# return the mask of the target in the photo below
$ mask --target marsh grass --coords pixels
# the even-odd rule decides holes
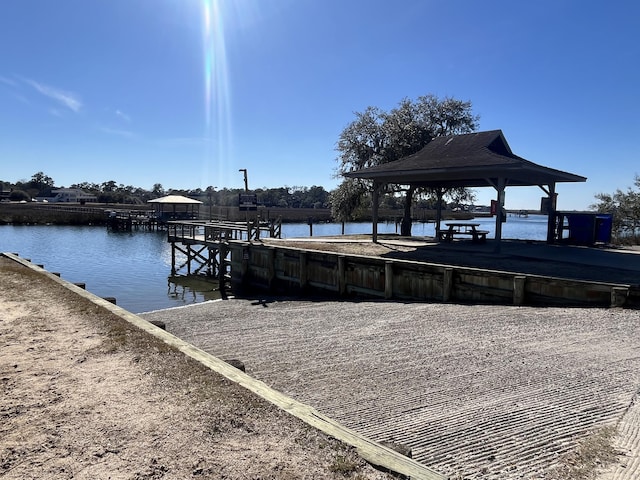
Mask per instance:
[[[593,433],[579,443],[577,448],[560,459],[559,465],[553,471],[553,478],[560,480],[591,480],[597,478],[598,470],[606,467],[615,461],[619,454],[615,449],[613,445],[613,441],[617,433],[615,426],[607,426],[594,431]]]
[[[334,460],[330,467],[330,470],[343,476],[348,477],[352,475],[357,472],[359,468],[359,464],[352,458],[346,455],[336,455]]]

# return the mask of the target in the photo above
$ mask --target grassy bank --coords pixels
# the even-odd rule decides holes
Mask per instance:
[[[108,211],[115,210],[148,210],[152,213],[153,209],[146,205],[122,205],[100,204],[85,205],[73,204],[7,203],[1,203],[0,208],[0,225],[12,224],[19,225],[106,225]],[[257,216],[264,220],[275,220],[279,218],[284,223],[324,223],[333,221],[330,209],[259,207],[257,211],[251,212],[240,211],[238,207],[226,206],[212,206],[202,205],[200,209],[200,219],[221,218],[232,221],[243,221],[248,218],[252,220]],[[402,217],[402,210],[381,209],[379,216],[380,221],[400,221]],[[435,221],[435,210],[415,209],[413,214],[414,220],[423,221]],[[471,219],[473,215],[466,212],[444,212],[444,219]],[[365,214],[354,221],[372,221],[370,214]]]
[[[105,206],[99,207],[86,207],[78,205],[71,205],[59,206],[28,203],[24,204],[18,203],[2,203],[0,206],[0,225],[12,224],[19,225],[106,225],[106,221],[107,217],[104,211]]]

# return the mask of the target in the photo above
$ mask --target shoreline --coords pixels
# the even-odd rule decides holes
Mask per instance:
[[[7,479],[58,477],[85,479],[119,476],[135,478],[239,478],[264,476],[306,478],[387,480],[389,476],[364,462],[363,456],[420,478],[441,478],[424,474],[428,470],[393,451],[342,430],[358,449],[335,439],[341,437],[339,425],[298,402],[282,397],[279,404],[268,397],[272,390],[232,366],[197,349],[144,320],[61,279],[28,262],[4,253],[0,258],[0,312],[0,337],[4,341],[0,365],[5,393],[2,402],[3,422],[0,428],[0,474]],[[319,420],[335,429],[330,436],[317,429]],[[316,424],[303,421],[306,417],[315,419]]]

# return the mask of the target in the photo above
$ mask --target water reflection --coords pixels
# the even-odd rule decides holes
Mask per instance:
[[[2,225],[0,229],[0,252],[17,252],[22,258],[29,258],[36,264],[43,264],[47,270],[61,273],[62,278],[71,282],[85,283],[87,290],[101,297],[115,297],[118,305],[132,312],[137,313],[179,306],[222,298],[216,278],[201,276],[171,276],[171,247],[167,240],[166,232],[111,232],[102,227],[60,226],[22,226]],[[546,238],[546,217],[531,215],[525,219],[509,217],[503,228],[503,238],[516,238],[537,240]],[[305,224],[283,224],[283,237],[288,238],[309,236],[309,226]],[[340,235],[341,224],[319,224],[314,227],[314,235]],[[347,223],[345,234],[371,233],[371,223]],[[435,232],[433,224],[416,222],[413,226],[413,235],[432,236]],[[395,233],[395,223],[379,224],[378,233]],[[484,230],[494,231],[494,218],[478,219]],[[176,255],[176,262],[184,261],[180,255]]]
[[[220,289],[219,282],[210,277],[206,277],[194,275],[188,276],[168,276],[168,285],[167,296],[174,301],[187,304],[220,299],[224,297],[223,293]]]

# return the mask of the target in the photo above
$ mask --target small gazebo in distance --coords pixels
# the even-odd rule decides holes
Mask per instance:
[[[194,199],[179,195],[169,195],[157,199],[149,200],[147,203],[153,204],[155,208],[155,214],[158,222],[162,223],[172,220],[191,220],[199,218],[199,209],[202,202]]]
[[[467,134],[437,137],[417,153],[395,161],[347,173],[347,177],[364,179],[373,181],[373,239],[377,242],[377,215],[379,191],[384,184],[396,184],[432,188],[438,196],[438,208],[436,222],[437,234],[441,217],[441,200],[446,191],[451,188],[494,187],[497,194],[497,205],[503,208],[505,201],[505,188],[516,186],[538,186],[547,196],[547,212],[549,216],[547,241],[553,244],[556,201],[556,182],[586,182],[585,177],[539,165],[518,156],[512,152],[501,130],[494,130]],[[503,214],[502,208],[497,208],[495,238],[499,244],[501,239]]]

